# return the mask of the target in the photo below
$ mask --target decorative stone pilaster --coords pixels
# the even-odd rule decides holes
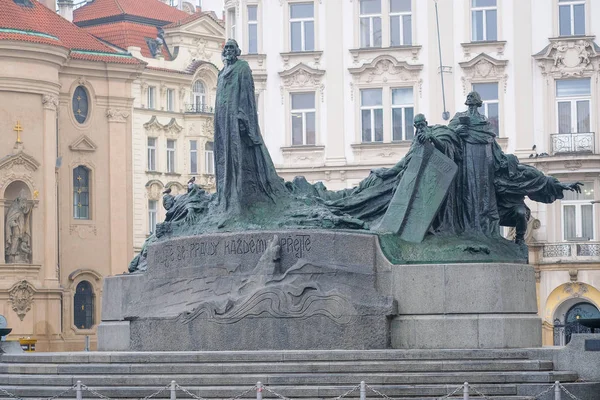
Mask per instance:
[[[57,110],[59,103],[58,97],[56,95],[50,94],[45,94],[47,95],[43,95],[42,100],[43,108],[45,109],[54,111]]]

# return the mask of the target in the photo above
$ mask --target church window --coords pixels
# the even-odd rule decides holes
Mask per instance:
[[[559,35],[562,36],[585,35],[585,0],[559,0]]]
[[[497,40],[497,0],[471,0],[472,34],[472,41],[493,41]]]
[[[94,296],[91,284],[87,281],[81,281],[76,287],[76,292],[74,298],[74,324],[79,329],[91,329],[94,323]]]
[[[412,45],[412,23],[411,4],[412,0],[390,0],[390,24],[391,46]]]
[[[563,233],[563,239],[567,241],[574,240],[581,240],[583,241],[594,240],[594,223],[595,219],[592,201],[595,200],[594,193],[594,182],[583,182],[582,193],[578,193],[569,191],[564,191],[564,198],[561,202],[562,207]]]
[[[382,89],[364,89],[360,91],[361,97],[361,115],[362,137],[363,142],[383,142],[383,112]]]
[[[193,107],[193,112],[205,112],[204,108],[206,103],[206,92],[205,87],[202,81],[196,80],[193,85],[192,99]]]
[[[480,94],[483,104],[478,111],[482,114],[486,116],[494,132],[499,136],[499,99],[498,82],[493,82],[489,83],[473,83],[473,90]]]
[[[73,95],[72,104],[73,111],[75,118],[78,123],[83,124],[87,120],[89,109],[89,102],[88,95],[86,89],[82,86],[78,86],[75,90]]]
[[[360,28],[360,44],[361,48],[376,47],[382,47],[382,35],[381,0],[360,0],[360,18],[359,22]]]
[[[83,166],[78,166],[73,171],[73,217],[76,219],[80,219],[85,220],[90,219],[90,170]]]
[[[205,145],[205,173],[211,175],[215,173],[214,168],[214,143],[212,142],[207,142]]]
[[[291,101],[292,105],[291,109],[292,129],[292,145],[315,145],[316,137],[316,121],[315,96],[315,92],[308,92],[306,93],[295,93],[291,94]]]
[[[291,52],[314,51],[315,45],[314,4],[311,1],[306,3],[298,3],[290,4],[290,26]]]
[[[395,141],[412,140],[414,136],[413,120],[414,118],[414,110],[413,87],[409,88],[400,88],[392,89],[392,140]]]
[[[250,5],[247,7],[248,17],[248,54],[258,54],[258,6],[254,5]]]

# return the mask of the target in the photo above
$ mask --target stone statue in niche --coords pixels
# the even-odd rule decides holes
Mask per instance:
[[[32,206],[28,201],[25,190],[21,190],[20,194],[12,203],[8,210],[5,220],[5,252],[6,263],[26,264],[31,262],[31,240],[30,223],[32,210]]]

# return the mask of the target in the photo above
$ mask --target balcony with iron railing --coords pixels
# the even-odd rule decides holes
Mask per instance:
[[[593,263],[597,263],[600,258],[600,242],[594,241],[572,241],[574,242],[551,243],[543,243],[530,245],[530,249],[538,252],[536,259],[542,264],[556,264]]]
[[[552,155],[575,154],[596,154],[595,143],[595,132],[579,132],[577,133],[559,133],[551,134]]]
[[[209,106],[204,104],[186,103],[185,106],[185,113],[202,114],[214,114],[214,107]]]

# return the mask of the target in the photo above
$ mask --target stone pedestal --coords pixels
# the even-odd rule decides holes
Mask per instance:
[[[98,330],[98,350],[243,350],[278,349],[485,348],[519,348],[541,346],[541,323],[536,311],[534,271],[529,265],[508,264],[394,265],[382,254],[376,234],[313,230],[292,230],[288,231],[213,234],[162,241],[148,247],[148,271],[139,274],[121,275],[104,279],[102,321]]]

